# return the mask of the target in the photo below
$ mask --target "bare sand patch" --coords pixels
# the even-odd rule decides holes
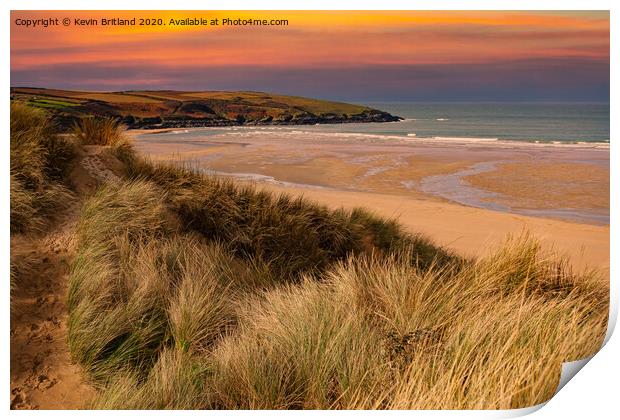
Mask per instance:
[[[11,294],[10,366],[11,378],[11,409],[77,409],[84,408],[85,403],[96,395],[96,390],[89,384],[81,367],[72,361],[68,345],[68,316],[66,303],[71,260],[75,257],[75,239],[82,199],[102,183],[120,181],[123,171],[122,164],[109,153],[109,148],[102,146],[84,146],[76,158],[70,176],[70,181],[78,196],[51,220],[49,230],[40,235],[15,235],[11,237],[11,268],[14,279]]]
[[[11,297],[11,333],[10,337],[11,363],[11,409],[82,409],[84,402],[95,395],[94,389],[88,384],[80,367],[72,362],[67,343],[67,316],[66,300],[69,265],[73,252],[71,239],[77,220],[77,205],[65,214],[66,218],[57,229],[42,238],[15,237],[11,241],[11,253],[17,264],[22,264],[25,259],[28,265],[28,275],[19,276]]]

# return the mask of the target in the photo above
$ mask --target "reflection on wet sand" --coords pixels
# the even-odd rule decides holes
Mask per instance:
[[[306,187],[400,195],[410,197],[449,201],[473,207],[597,224],[609,223],[609,149],[576,145],[544,145],[527,143],[428,141],[398,137],[391,138],[343,133],[339,136],[291,130],[203,130],[150,134],[138,133],[135,137],[138,150],[154,159],[179,161],[213,173],[286,186]]]

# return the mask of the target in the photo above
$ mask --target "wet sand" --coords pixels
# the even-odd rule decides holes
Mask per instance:
[[[469,255],[481,255],[511,234],[529,231],[542,240],[546,245],[570,256],[575,266],[597,268],[609,272],[609,149],[577,145],[547,145],[520,143],[479,143],[425,142],[418,139],[378,138],[348,134],[339,138],[315,133],[294,133],[290,130],[216,130],[205,136],[204,131],[136,136],[136,146],[140,152],[156,160],[173,161],[196,167],[209,173],[231,176],[246,181],[256,181],[260,188],[300,194],[333,207],[367,207],[386,217],[395,217],[411,231],[424,233],[440,244]]]
[[[527,214],[535,215],[539,213],[551,216],[573,211],[577,219],[580,212],[588,212],[593,221],[598,214],[600,223],[608,222],[610,202],[609,187],[609,181],[610,177],[609,168],[591,163],[562,162],[523,161],[525,162],[498,164],[494,171],[478,174],[464,179],[481,189],[497,192],[500,196],[494,200],[508,207],[518,209]],[[534,188],[540,184],[545,188]]]

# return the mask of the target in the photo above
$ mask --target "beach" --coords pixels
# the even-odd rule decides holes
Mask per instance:
[[[563,144],[490,141],[485,139],[425,139],[350,133],[329,133],[287,128],[264,127],[220,130],[205,129],[154,131],[130,131],[138,151],[154,160],[179,163],[210,173],[256,184],[258,188],[301,195],[334,208],[366,207],[385,217],[395,218],[411,231],[425,234],[439,244],[467,255],[484,255],[509,236],[528,232],[540,239],[548,247],[568,256],[576,268],[595,268],[607,273],[609,269],[609,148],[598,144]]]

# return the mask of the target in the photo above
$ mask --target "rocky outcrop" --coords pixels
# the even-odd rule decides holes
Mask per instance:
[[[239,115],[233,119],[218,118],[216,115],[211,118],[194,118],[190,116],[183,116],[148,118],[138,118],[130,116],[122,119],[124,124],[133,129],[176,128],[209,127],[243,126],[286,125],[308,125],[325,124],[348,123],[370,123],[395,122],[403,119],[383,111],[375,110],[370,110],[359,114],[350,115],[326,114],[316,115],[307,113],[294,115],[287,114],[277,118],[270,116],[266,116],[256,119],[249,118],[243,115]]]

